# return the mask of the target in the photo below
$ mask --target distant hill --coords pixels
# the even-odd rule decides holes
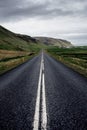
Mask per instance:
[[[45,37],[34,37],[35,39],[44,44],[49,46],[49,45],[53,46],[52,45],[54,46],[63,47],[67,48],[65,47],[71,47],[72,45],[70,42],[65,40],[53,38]]]
[[[25,35],[16,34],[8,30],[1,26],[0,27],[0,49],[10,50],[14,50],[27,51],[32,48],[29,47],[31,46],[30,45],[34,44],[32,45],[37,44],[38,44],[36,40],[36,39],[33,38],[29,36]]]
[[[14,33],[4,28],[5,27],[0,26],[0,49],[9,50],[14,50],[18,51],[17,50],[23,51],[27,51],[31,50],[30,51],[34,49],[35,51],[35,49],[40,48],[42,47],[51,45],[61,47],[71,47],[72,45],[71,43],[65,40],[51,38],[45,37],[32,37],[27,35],[17,34]]]

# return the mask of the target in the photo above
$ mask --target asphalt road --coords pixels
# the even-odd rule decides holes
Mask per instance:
[[[55,60],[46,54],[44,52],[43,56],[40,54],[29,61],[1,76],[0,77],[0,130],[87,130],[87,79],[71,69],[67,67],[61,63]]]

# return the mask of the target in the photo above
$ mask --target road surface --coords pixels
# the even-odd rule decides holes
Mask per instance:
[[[87,130],[87,79],[71,69],[67,67],[61,63],[55,60],[43,52],[42,53],[32,59],[12,70],[1,76],[0,77],[0,130]]]

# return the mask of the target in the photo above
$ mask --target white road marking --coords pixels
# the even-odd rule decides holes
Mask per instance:
[[[37,97],[36,101],[35,112],[33,126],[33,130],[39,130],[39,126],[40,120],[39,122],[40,116],[40,105],[42,105],[41,108],[42,108],[41,119],[42,123],[41,121],[41,128],[42,130],[46,130],[47,123],[47,119],[46,106],[46,101],[45,86],[45,77],[43,71],[44,73],[44,61],[43,54],[42,52],[41,62],[40,71],[38,85]],[[41,92],[40,94],[41,87],[42,85],[42,104],[40,104]],[[41,81],[42,79],[42,83]]]
[[[44,59],[43,62],[43,68],[42,81],[42,119],[41,128],[42,130],[46,130],[47,124],[47,118],[46,105],[46,100],[45,87],[45,81],[44,68]]]
[[[34,119],[33,130],[38,130],[39,126],[39,118],[40,112],[39,114],[40,104],[40,94],[41,86],[41,82],[42,68],[42,58],[41,60],[40,72],[39,77],[38,87],[37,96],[36,103],[35,112]]]

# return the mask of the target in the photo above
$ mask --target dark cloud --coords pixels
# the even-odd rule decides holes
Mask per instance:
[[[82,17],[83,15],[83,17],[87,15],[86,11],[87,5],[87,4],[86,0],[65,0],[67,1],[61,0],[43,0],[41,1],[37,0],[34,2],[31,0],[0,0],[0,21],[6,22],[8,20],[14,20],[14,19],[16,20],[22,18],[20,19],[25,18],[31,18],[35,17],[42,18],[46,19],[45,18],[55,17],[64,16],[62,17],[67,16],[77,16]]]

